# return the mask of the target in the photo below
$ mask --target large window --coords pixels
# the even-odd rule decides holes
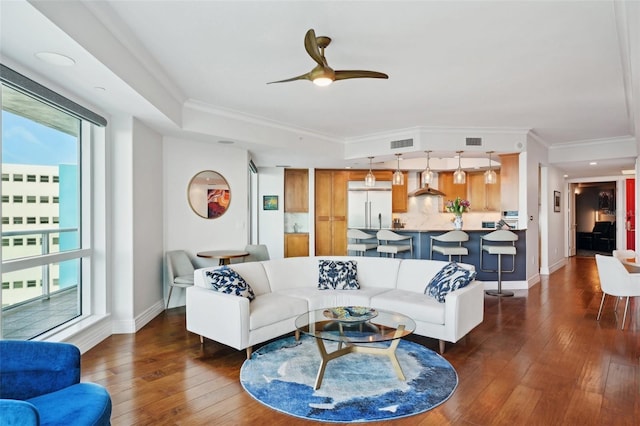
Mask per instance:
[[[87,196],[87,185],[82,191],[84,170],[89,163],[82,154],[84,148],[89,149],[86,132],[90,134],[91,124],[81,116],[73,113],[73,103],[2,66],[2,198],[9,201],[2,204],[2,291],[0,299],[2,305],[0,339],[31,339],[88,313],[91,305],[83,306],[83,293],[90,284],[83,282],[83,270],[91,261],[91,249],[83,236],[91,234],[83,207],[82,196]]]

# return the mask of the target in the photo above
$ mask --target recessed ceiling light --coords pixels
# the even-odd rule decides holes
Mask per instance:
[[[595,162],[591,162],[588,164],[592,166],[597,165],[597,162],[593,161]]]
[[[101,86],[95,86],[94,89],[98,91],[104,91],[102,92],[106,91],[106,88]]]
[[[59,66],[71,66],[75,65],[76,61],[72,58],[58,53],[52,52],[39,52],[34,54],[39,59],[49,64]]]
[[[625,175],[633,175],[635,174],[635,170],[633,169],[624,169],[626,170],[621,170],[622,174]]]
[[[222,144],[234,144],[234,141],[226,140],[220,140],[219,143]]]
[[[568,178],[570,176],[568,174],[564,174],[563,176],[564,178]]]

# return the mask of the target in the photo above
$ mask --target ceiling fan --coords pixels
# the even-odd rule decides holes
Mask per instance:
[[[388,75],[380,72],[361,70],[333,70],[328,64],[324,54],[324,49],[331,43],[331,38],[324,36],[316,37],[314,29],[309,29],[305,36],[304,43],[306,51],[317,64],[310,72],[291,78],[283,80],[270,82],[266,84],[288,82],[298,80],[308,80],[312,81],[319,86],[326,86],[337,80],[357,78],[375,78],[388,79]]]

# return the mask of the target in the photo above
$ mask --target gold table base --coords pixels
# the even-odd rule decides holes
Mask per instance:
[[[354,345],[345,337],[345,341],[340,341],[337,351],[327,353],[323,338],[315,337],[319,350],[322,359],[320,365],[317,375],[314,389],[316,390],[320,388],[328,362],[335,359],[350,353],[364,353],[378,355],[386,355],[389,359],[396,374],[399,380],[404,381],[405,377],[396,355],[396,350],[400,342],[400,337],[405,328],[404,325],[399,325],[394,335],[394,338],[388,347],[384,348]],[[346,346],[342,348],[343,342]]]

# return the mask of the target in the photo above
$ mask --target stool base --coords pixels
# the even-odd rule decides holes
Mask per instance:
[[[495,290],[487,290],[484,292],[488,295],[500,297],[510,297],[514,296],[514,292],[509,291]]]

